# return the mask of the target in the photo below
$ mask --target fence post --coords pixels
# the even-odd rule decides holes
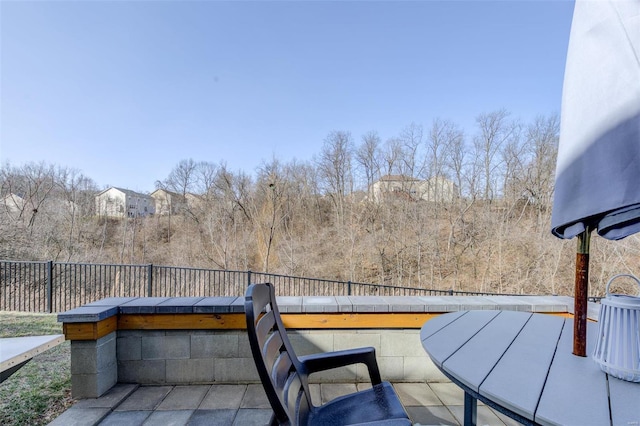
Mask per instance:
[[[449,295],[452,296],[453,296],[453,289],[450,289],[449,291]]]
[[[247,273],[247,287],[251,285],[251,270],[248,270]]]
[[[147,267],[147,297],[152,297],[153,279],[153,264],[148,264]]]
[[[53,311],[52,301],[53,297],[52,281],[53,277],[53,261],[48,261],[46,270],[47,300],[47,306],[46,308],[48,313],[52,313]]]
[[[348,286],[348,296],[352,295],[351,294],[351,282],[350,280],[347,282]]]

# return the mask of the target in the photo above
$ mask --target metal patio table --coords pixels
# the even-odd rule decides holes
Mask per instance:
[[[421,330],[421,340],[424,348],[439,369],[465,391],[465,425],[475,425],[478,400],[524,424],[543,425],[640,425],[640,384],[621,380],[605,374],[591,357],[579,357],[572,354],[573,319],[551,315],[509,311],[460,311],[439,316],[425,323]],[[598,323],[588,323],[587,352],[591,353],[595,344],[598,331]]]

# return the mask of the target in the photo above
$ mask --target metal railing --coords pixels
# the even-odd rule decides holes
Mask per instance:
[[[35,312],[61,312],[108,297],[174,297],[243,296],[248,285],[257,282],[270,282],[274,284],[278,295],[299,296],[361,296],[368,295],[391,296],[466,295],[498,295],[494,293],[484,293],[428,289],[310,278],[246,271],[213,270],[209,269],[152,265],[128,265],[66,263],[54,262],[0,261],[0,310]]]

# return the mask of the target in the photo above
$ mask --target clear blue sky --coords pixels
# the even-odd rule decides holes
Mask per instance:
[[[41,161],[78,169],[102,187],[108,185],[152,192],[155,180],[163,180],[182,158],[226,163],[231,170],[252,173],[266,159],[309,161],[319,153],[324,139],[333,130],[350,131],[357,144],[367,131],[376,130],[383,140],[396,136],[412,122],[429,127],[435,117],[457,122],[472,137],[476,115],[504,108],[523,120],[559,112],[566,53],[574,1],[351,1],[226,2],[220,1],[0,1],[0,162],[15,165]]]

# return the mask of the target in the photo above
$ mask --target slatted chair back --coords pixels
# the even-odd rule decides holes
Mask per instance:
[[[245,301],[245,312],[247,320],[248,335],[254,360],[263,360],[255,363],[267,396],[274,412],[274,423],[285,425],[305,424],[311,407],[311,403],[307,380],[300,375],[299,362],[287,337],[275,299],[275,292],[272,284],[252,284],[247,291]]]

